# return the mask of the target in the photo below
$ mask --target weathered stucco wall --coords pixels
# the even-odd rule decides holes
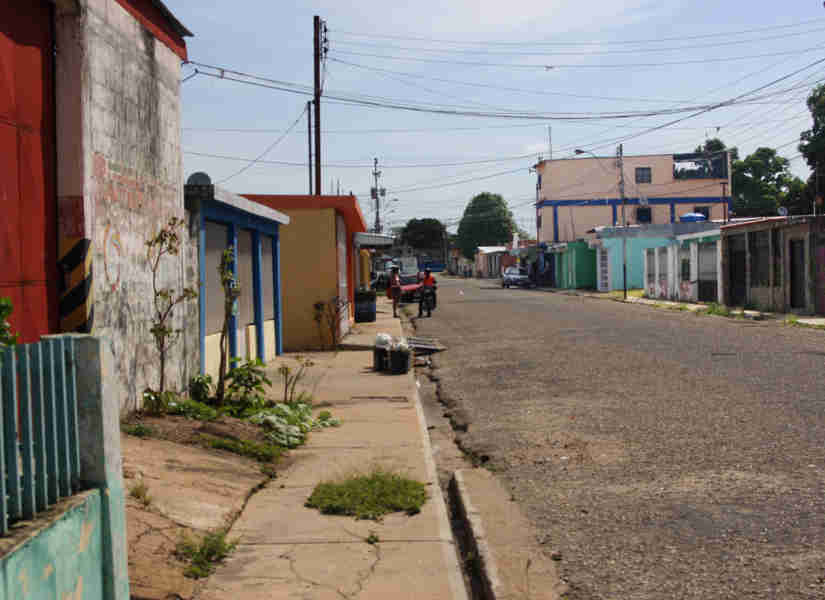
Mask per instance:
[[[58,60],[70,70],[61,87],[67,95],[79,97],[81,124],[79,132],[68,114],[59,127],[66,137],[80,132],[82,157],[58,175],[66,181],[61,208],[61,246],[69,248],[76,239],[86,239],[90,246],[84,276],[88,279],[90,331],[109,340],[115,359],[115,375],[124,391],[126,409],[136,408],[143,388],[158,386],[158,355],[149,331],[153,300],[151,274],[146,257],[146,241],[173,216],[184,220],[180,139],[179,57],[155,38],[115,0],[84,0],[79,11],[59,17],[59,33],[65,42]],[[198,317],[196,301],[177,307],[171,326],[184,332],[169,352],[166,370],[167,387],[181,390],[198,367]],[[158,285],[176,289],[197,284],[197,240],[186,224],[182,229],[182,250],[179,256],[163,258]],[[80,194],[77,190],[77,170],[82,170]]]
[[[102,544],[102,516],[100,491],[95,490],[72,497],[67,503],[68,508],[9,552],[0,558],[0,598],[7,600],[52,600],[56,599],[86,600],[105,600],[102,563],[104,559]]]
[[[337,295],[337,283],[338,279],[336,255],[336,214],[333,208],[313,210],[300,210],[286,209],[281,211],[290,216],[290,224],[280,229],[281,267],[284,351],[292,351],[314,349],[320,346],[319,328],[314,319],[313,304],[319,301],[328,301]]]

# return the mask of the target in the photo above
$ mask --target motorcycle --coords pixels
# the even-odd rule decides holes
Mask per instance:
[[[427,317],[431,317],[432,310],[434,309],[436,303],[435,294],[436,286],[431,287],[423,287],[420,292],[419,311],[419,317],[423,317],[423,313],[427,311]]]

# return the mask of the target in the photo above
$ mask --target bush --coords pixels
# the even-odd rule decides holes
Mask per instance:
[[[158,392],[147,388],[143,393],[143,412],[152,416],[160,416],[165,415],[168,411],[170,403],[179,401],[179,397],[177,393],[170,391]]]
[[[251,416],[249,420],[253,423],[263,426],[268,430],[270,439],[281,446],[288,448],[294,448],[305,443],[307,432],[325,427],[340,426],[340,420],[335,418],[327,410],[320,413],[318,419],[312,418],[312,409],[309,404],[297,402],[293,404],[279,403],[270,408],[265,409]]]
[[[141,438],[147,438],[154,435],[154,430],[150,427],[139,423],[134,425],[123,423],[121,426],[121,430],[126,434]]]
[[[205,404],[209,403],[211,392],[211,387],[213,382],[211,376],[207,374],[203,375],[198,374],[192,377],[190,380],[188,388],[190,398],[197,402]]]
[[[323,514],[346,515],[354,516],[359,519],[368,519],[379,520],[383,515],[395,512],[403,511],[410,515],[418,513],[427,499],[425,484],[381,469],[377,469],[366,475],[360,475],[338,482],[324,482],[318,485],[306,502],[305,506],[319,509]]]
[[[204,421],[210,421],[218,418],[218,411],[212,407],[199,401],[189,398],[177,398],[168,403],[166,409],[169,414],[181,415],[193,419]]]
[[[236,358],[232,361],[237,364],[228,372],[227,379],[229,386],[227,391],[228,409],[233,416],[245,416],[266,406],[265,385],[271,387],[272,383],[265,374],[263,369],[264,363],[259,359],[244,361]]]

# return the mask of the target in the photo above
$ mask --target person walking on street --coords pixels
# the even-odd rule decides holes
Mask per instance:
[[[393,310],[393,316],[397,318],[397,310],[401,295],[401,281],[398,267],[393,267],[390,278],[389,285],[390,296],[392,300]]]

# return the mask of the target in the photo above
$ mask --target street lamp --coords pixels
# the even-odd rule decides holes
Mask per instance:
[[[617,164],[619,171],[619,188],[622,205],[622,226],[624,230],[622,238],[623,260],[623,298],[627,300],[627,231],[626,208],[625,188],[623,166],[623,146],[621,143],[617,149]],[[590,151],[579,149],[575,149],[573,153],[577,155],[586,154],[590,154],[596,159],[598,164],[602,166],[599,157]]]

